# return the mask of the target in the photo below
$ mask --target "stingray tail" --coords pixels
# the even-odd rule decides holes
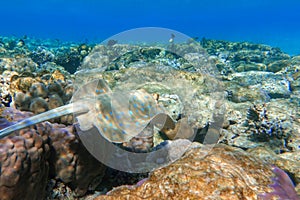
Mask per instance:
[[[76,102],[77,103],[73,103],[62,106],[34,116],[30,117],[5,128],[1,130],[0,131],[0,139],[12,133],[13,132],[35,124],[62,116],[73,113],[77,113],[88,112],[88,108],[82,103]]]

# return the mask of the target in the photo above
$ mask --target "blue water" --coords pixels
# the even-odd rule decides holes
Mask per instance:
[[[25,35],[38,38],[48,38],[59,39],[65,41],[81,41],[99,42],[113,35],[126,30],[141,27],[153,26],[173,29],[193,37],[228,40],[233,41],[247,41],[266,44],[278,47],[291,55],[300,54],[300,0],[226,0],[155,0],[114,0],[29,0],[25,1],[19,0],[13,0],[7,1],[1,0],[0,13],[0,36],[21,36]]]

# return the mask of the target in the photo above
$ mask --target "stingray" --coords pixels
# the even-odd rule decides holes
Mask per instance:
[[[87,131],[95,127],[97,128],[100,134],[110,142],[120,143],[128,141],[143,131],[149,124],[153,124],[159,128],[175,128],[174,120],[171,117],[164,113],[163,109],[159,107],[153,96],[144,90],[136,90],[112,92],[108,85],[104,79],[98,79],[84,85],[73,95],[70,104],[65,105],[25,119],[5,128],[0,131],[0,139],[16,131],[44,121],[70,114],[73,114],[78,121],[79,127],[82,131]]]

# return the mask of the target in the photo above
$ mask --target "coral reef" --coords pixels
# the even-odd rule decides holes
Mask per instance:
[[[1,168],[0,173],[0,187],[1,199],[5,200],[14,199],[41,199],[43,198],[49,171],[49,164],[47,161],[50,152],[50,148],[46,141],[48,138],[39,133],[49,131],[49,127],[45,126],[43,131],[38,124],[38,129],[23,129],[15,137],[7,137],[0,140],[0,150],[1,154],[0,159],[0,164]],[[19,113],[18,116],[27,117],[29,113]],[[3,126],[8,125],[7,121],[3,121]]]
[[[66,43],[56,40],[37,40],[30,38],[0,37],[0,129],[4,128],[24,118],[67,104],[72,97],[74,89],[91,80],[101,78],[106,80],[111,88],[120,90],[135,89],[144,89],[159,96],[158,102],[177,123],[175,127],[159,131],[149,127],[149,134],[142,138],[135,138],[123,144],[123,148],[136,152],[150,152],[173,142],[167,140],[190,136],[190,132],[185,127],[187,116],[195,131],[199,132],[201,136],[205,135],[209,126],[213,127],[218,118],[215,112],[216,108],[225,107],[223,118],[218,126],[222,131],[216,135],[217,141],[234,147],[218,145],[211,152],[207,152],[196,143],[182,159],[170,165],[152,172],[149,178],[147,174],[128,174],[110,169],[105,173],[106,167],[91,156],[79,140],[73,124],[73,115],[68,115],[23,129],[0,141],[0,199],[56,199],[60,198],[79,199],[78,195],[85,199],[92,198],[99,193],[103,194],[115,186],[136,184],[135,186],[122,186],[97,199],[136,199],[156,197],[161,199],[170,198],[189,198],[240,199],[244,198],[255,199],[259,198],[272,199],[298,199],[293,188],[294,183],[299,196],[300,192],[300,111],[300,56],[289,56],[279,49],[264,45],[245,42],[232,42],[204,39],[200,40],[201,47],[196,41],[188,41],[183,44],[171,43],[165,46],[135,45],[118,44],[115,40],[101,45]],[[159,73],[146,69],[153,65],[160,66]],[[91,196],[82,196],[88,191],[92,192]],[[184,130],[177,136],[179,126]],[[22,112],[6,107],[14,107]],[[143,81],[153,83],[145,85]],[[170,149],[170,154],[177,154]],[[292,185],[287,175],[293,180]],[[216,78],[223,83],[218,84]]]
[[[250,42],[232,42],[219,40],[211,40],[203,38],[200,43],[205,50],[210,54],[218,57],[218,61],[216,64],[217,68],[221,71],[222,74],[227,74],[235,72],[256,71],[260,71],[277,72],[284,68],[288,66],[290,62],[289,63],[290,56],[281,51],[279,48],[274,48],[266,45],[249,43]]]
[[[50,181],[49,179],[46,190],[47,191],[46,198],[47,200],[62,199],[66,199],[73,200],[78,199],[72,190],[72,189],[62,182],[54,179],[51,179]]]
[[[100,182],[105,170],[105,166],[97,161],[93,156],[89,154],[76,135],[75,130],[72,126],[67,126],[46,122],[35,125],[35,128],[27,128],[1,140],[0,148],[1,152],[0,189],[2,198],[7,199],[41,199],[45,194],[45,189],[49,177],[60,180],[74,190],[77,195],[83,195],[89,190],[94,190],[98,183],[93,181],[97,180]],[[3,110],[2,117],[9,116],[13,116],[13,122],[24,118],[30,116],[30,113],[21,112],[10,108]],[[1,118],[3,122],[1,126],[4,127],[11,124]],[[26,192],[27,196],[23,196]]]
[[[143,67],[152,64],[160,65],[169,66],[175,69],[178,69],[186,71],[199,71],[212,74],[217,74],[216,70],[212,67],[214,64],[214,60],[210,58],[203,48],[198,44],[192,43],[187,44],[180,44],[182,45],[174,44],[171,48],[167,46],[159,47],[153,47],[146,45],[138,45],[116,44],[112,46],[108,46],[102,44],[95,46],[89,55],[85,57],[79,70],[86,69],[94,69],[96,68],[102,71],[106,71],[117,70],[132,67]]]
[[[284,133],[281,120],[276,119],[272,119],[274,120],[269,119],[268,115],[267,114],[267,110],[265,105],[253,105],[253,107],[250,107],[247,112],[247,118],[244,125],[248,127],[246,131],[250,136],[251,137],[260,141],[268,141],[273,138],[275,137],[280,138],[280,139],[284,137],[283,133]],[[289,136],[284,136],[287,137]]]
[[[53,175],[56,179],[60,180],[69,185],[74,190],[77,195],[83,195],[89,190],[94,190],[98,183],[94,183],[94,179],[100,181],[105,171],[105,166],[95,159],[86,149],[82,144],[79,139],[75,134],[73,125],[67,127],[64,125],[53,124],[51,130],[49,134],[50,140],[50,147],[53,148],[53,154],[51,154],[49,160],[49,164],[54,167],[50,169],[50,175]]]
[[[222,131],[220,142],[223,143],[239,147],[245,149],[254,148],[259,146],[263,146],[271,149],[275,152],[280,154],[285,152],[296,151],[299,145],[297,142],[299,137],[299,124],[294,116],[289,114],[298,110],[297,104],[291,102],[287,99],[279,99],[281,100],[271,101],[267,103],[259,104],[260,103],[254,104],[250,102],[237,104],[228,102],[227,107],[229,108],[225,117],[228,121],[228,125]]]
[[[57,49],[55,53],[54,62],[58,65],[63,66],[68,72],[72,73],[76,72],[77,69],[81,64],[84,58],[89,54],[92,49],[92,47],[87,45],[88,44],[81,44],[77,46],[71,46],[67,49],[65,48],[61,48]]]
[[[44,70],[46,65],[49,63],[54,63],[57,67],[61,66],[70,73],[74,73],[81,63],[84,57],[88,55],[94,45],[69,43],[63,42],[56,40],[41,41],[26,37],[21,38],[7,37],[0,37],[0,72],[6,70],[15,71],[21,73],[26,71],[28,72]]]
[[[49,74],[45,74],[44,77],[35,76],[32,74],[21,75],[17,73],[7,73],[7,77],[10,81],[9,86],[3,91],[4,95],[6,91],[12,98],[11,99],[10,105],[22,111],[30,111],[37,114],[50,110],[63,105],[67,104],[71,98],[74,91],[74,86],[71,80],[67,79],[68,78],[59,71],[57,70]],[[72,124],[73,120],[72,115],[66,116],[52,120],[59,123]]]
[[[24,57],[20,56],[22,57],[8,58],[0,58],[0,71],[2,72],[6,70],[10,71],[14,71],[19,73],[36,71],[38,66],[38,65],[29,58],[28,57]]]
[[[286,80],[286,75],[280,74],[275,74],[271,72],[250,71],[248,72],[243,72],[235,73],[231,74],[226,77],[226,86],[227,90],[231,90],[233,94],[232,95],[232,101],[237,103],[249,101],[269,101],[270,99],[283,98],[289,98],[291,95],[291,90],[290,86],[291,82],[287,79]]]

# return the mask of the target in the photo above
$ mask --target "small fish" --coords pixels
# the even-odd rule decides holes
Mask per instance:
[[[125,142],[138,135],[151,121],[156,124],[164,124],[167,119],[171,119],[168,115],[164,114],[162,109],[157,105],[156,101],[152,95],[143,90],[136,90],[124,92],[112,92],[106,82],[102,79],[96,80],[84,85],[72,97],[71,103],[54,109],[23,120],[15,124],[0,130],[0,139],[16,131],[32,125],[68,114],[74,114],[79,123],[79,127],[82,131],[86,131],[95,126],[104,137],[109,141],[117,143]]]
[[[172,32],[170,39],[169,38],[169,43],[173,43],[174,41],[175,36]]]

